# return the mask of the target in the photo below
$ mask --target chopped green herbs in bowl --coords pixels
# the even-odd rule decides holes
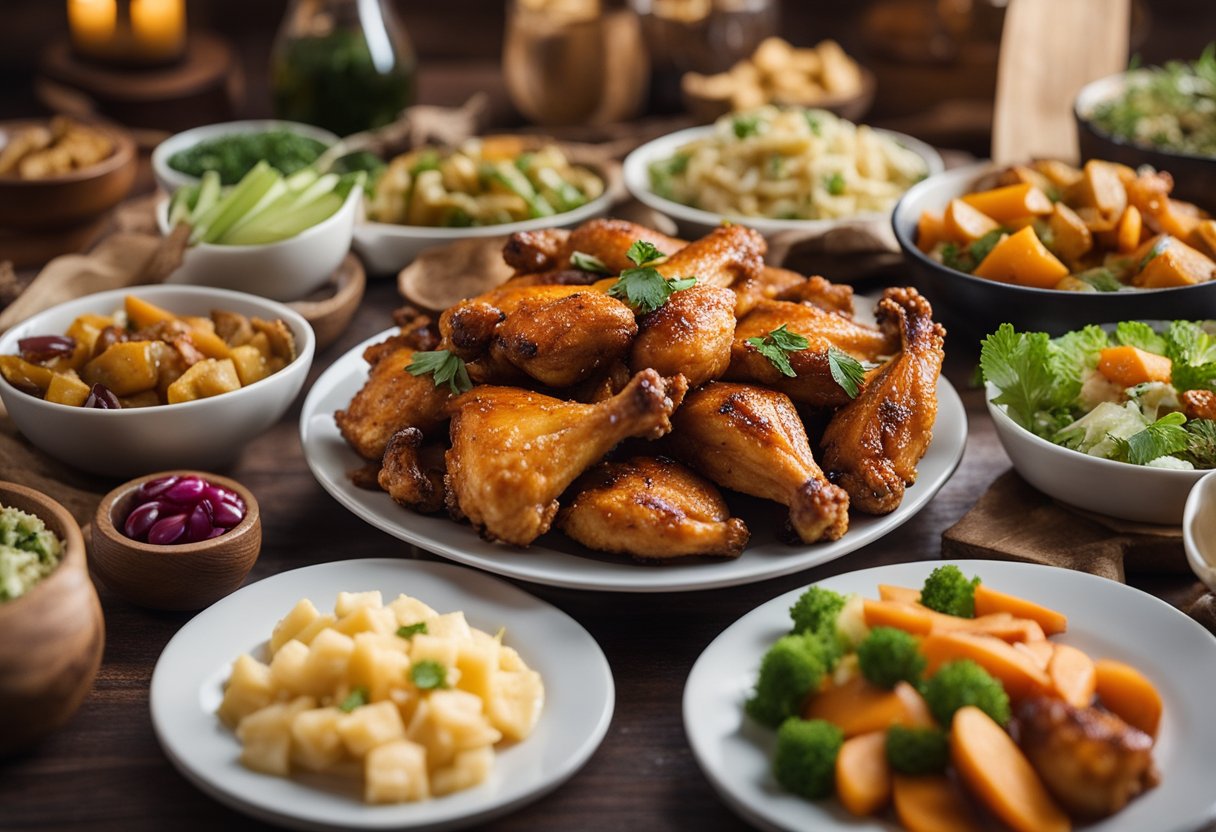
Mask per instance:
[[[222,185],[233,185],[240,181],[258,162],[264,160],[272,167],[284,174],[291,174],[314,163],[326,149],[327,145],[310,137],[287,130],[281,129],[257,133],[235,133],[204,140],[193,146],[179,151],[170,156],[168,163],[174,170],[199,178],[207,171],[217,171]]]
[[[0,504],[0,603],[10,601],[23,595],[41,580],[50,575],[59,564],[63,551],[63,542],[56,537],[37,516]]]

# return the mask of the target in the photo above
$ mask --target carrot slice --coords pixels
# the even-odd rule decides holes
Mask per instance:
[[[916,245],[923,252],[928,252],[946,237],[946,231],[944,225],[943,217],[930,211],[923,211],[918,221]]]
[[[950,779],[943,775],[913,776],[896,774],[893,779],[893,794],[896,813],[902,825],[910,832],[979,832],[985,828],[964,795]]]
[[[1095,678],[1095,691],[1102,705],[1131,725],[1154,737],[1156,736],[1163,708],[1161,696],[1152,683],[1139,671],[1127,664],[1109,659],[1101,659],[1094,662]]]
[[[950,736],[951,758],[962,780],[992,813],[1017,832],[1067,832],[1072,828],[1068,817],[1054,802],[1032,766],[1010,736],[986,714],[973,705],[958,709],[954,717]]]
[[[920,600],[920,590],[908,587],[903,587],[894,585],[878,584],[878,590],[880,599],[884,601],[892,601],[910,604],[917,604]]]
[[[1034,619],[1048,636],[1065,632],[1067,628],[1067,617],[1063,614],[1025,599],[995,590],[981,583],[976,588],[974,596],[976,616],[980,616],[998,612],[1008,612],[1018,618]]]
[[[836,780],[837,794],[843,806],[854,815],[863,816],[874,814],[887,804],[891,796],[891,770],[886,757],[884,731],[877,731],[852,737],[844,742],[838,754],[836,762]]]
[[[1016,650],[1009,644],[995,637],[959,632],[930,633],[922,642],[921,650],[927,661],[926,674],[931,675],[945,663],[965,659],[975,661],[1002,684],[1011,699],[1020,699],[1050,690],[1050,680],[1046,673],[1027,656]]]
[[[1030,216],[1051,214],[1054,205],[1044,192],[1032,183],[1020,183],[964,195],[962,200],[997,222],[1008,222]]]
[[[1173,364],[1169,358],[1149,352],[1133,346],[1124,345],[1105,348],[1099,351],[1098,371],[1109,380],[1123,387],[1132,387],[1142,383],[1155,381],[1170,382]]]
[[[1014,644],[1015,649],[1027,655],[1037,666],[1046,671],[1054,652],[1054,643],[1046,641],[1028,641]]]
[[[876,731],[881,731],[893,725],[923,726],[927,711],[922,699],[919,703],[911,697],[919,697],[915,690],[903,683],[910,691],[887,690],[873,685],[859,675],[841,685],[830,687],[810,698],[804,710],[805,719],[822,719],[837,725],[847,738]]]
[[[946,234],[954,240],[968,244],[977,240],[990,232],[1001,228],[997,222],[969,204],[959,199],[953,199],[949,204],[944,215],[944,227]]]
[[[1085,708],[1092,704],[1096,683],[1096,675],[1094,661],[1081,650],[1066,644],[1054,644],[1052,655],[1046,668],[1054,693],[1061,699],[1077,708]]]
[[[1046,637],[1044,631],[1038,623],[1031,619],[1016,618],[1007,613],[994,613],[973,619],[958,619],[958,623],[936,624],[931,632],[964,632],[991,636],[1010,643],[1037,641],[1043,641]]]
[[[1133,205],[1129,205],[1124,212],[1118,224],[1116,232],[1117,248],[1120,253],[1129,253],[1138,247],[1143,227],[1143,220],[1142,215],[1137,207]]]

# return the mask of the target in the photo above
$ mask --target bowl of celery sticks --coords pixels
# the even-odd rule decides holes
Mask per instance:
[[[354,226],[361,209],[365,173],[322,173],[309,166],[286,176],[262,160],[235,184],[224,188],[216,171],[206,171],[197,185],[184,185],[157,206],[157,219],[161,232],[167,235],[182,223],[190,227],[189,244],[181,266],[169,277],[168,282],[204,285],[248,292],[279,301],[298,300],[323,285],[350,250]]]

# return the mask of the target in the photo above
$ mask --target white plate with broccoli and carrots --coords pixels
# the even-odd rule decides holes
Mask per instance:
[[[823,832],[905,829],[914,832],[1012,829],[1016,832],[1145,832],[1191,832],[1216,817],[1216,789],[1212,789],[1216,732],[1211,703],[1216,684],[1216,638],[1172,606],[1128,586],[1081,572],[1036,565],[978,560],[898,564],[844,574],[770,600],[728,627],[700,656],[686,682],[683,707],[686,730],[697,761],[723,799],[745,818],[763,828]]]

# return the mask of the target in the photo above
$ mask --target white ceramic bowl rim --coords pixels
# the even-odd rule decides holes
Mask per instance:
[[[1162,468],[1151,468],[1092,455],[1054,443],[1035,434],[1018,423],[1007,413],[1005,405],[995,403],[993,399],[1001,393],[991,382],[985,382],[985,399],[990,413],[993,417],[1014,428],[1023,435],[1033,444],[1044,449],[1067,453],[1077,460],[1087,460],[1099,469],[1126,471],[1136,469],[1151,471],[1154,475],[1173,476],[1179,479],[1198,479],[1210,473],[1216,472],[1211,469],[1201,469],[1185,470]]]
[[[88,300],[117,299],[116,309],[120,307],[125,296],[130,295],[153,298],[161,294],[185,294],[219,303],[227,299],[262,306],[272,316],[292,325],[293,335],[297,336],[297,355],[291,362],[271,375],[233,391],[214,396],[180,403],[111,410],[88,408],[47,401],[13,388],[16,393],[26,397],[36,406],[86,413],[85,418],[122,418],[124,414],[171,411],[178,412],[188,408],[211,406],[217,401],[228,400],[232,397],[248,395],[262,384],[271,380],[302,360],[311,361],[315,350],[315,335],[309,322],[289,306],[258,296],[219,288],[175,284],[136,286],[96,293],[62,303],[31,316],[15,325],[0,337],[0,354],[15,354],[16,340],[30,336],[32,330],[37,330],[37,323],[71,305],[76,305]],[[0,379],[0,384],[9,384],[6,380]]]
[[[151,155],[151,162],[158,179],[168,182],[176,181],[182,184],[197,183],[200,177],[169,167],[169,158],[177,152],[193,146],[205,140],[227,136],[284,130],[296,133],[331,146],[341,139],[336,134],[316,126],[299,122],[275,119],[251,119],[203,125],[174,134],[157,145]]]
[[[362,188],[353,187],[342,204],[332,215],[291,237],[271,243],[248,245],[230,245],[210,243],[197,243],[188,247],[195,250],[223,252],[258,251],[273,251],[279,247],[284,247],[319,234],[331,226],[340,222],[353,210],[357,210],[357,203],[361,202]],[[168,216],[171,197],[165,197],[156,205],[156,216],[158,227],[162,234],[167,236],[172,230],[168,223]],[[355,208],[350,207],[356,202]]]
[[[705,225],[717,226],[725,219],[765,232],[825,230],[855,222],[881,220],[892,212],[872,212],[845,217],[803,220],[787,220],[712,212],[679,203],[656,194],[650,187],[647,169],[652,157],[669,146],[674,148],[711,134],[715,125],[702,125],[674,132],[649,141],[628,154],[622,167],[625,184],[630,193],[649,207],[670,215]],[[939,153],[928,144],[905,134],[879,128],[872,128],[876,132],[891,138],[921,158],[926,164],[926,180],[942,172],[945,167]]]
[[[1112,143],[1140,150],[1148,151],[1165,156],[1173,156],[1185,159],[1207,162],[1216,162],[1216,155],[1205,155],[1177,149],[1159,146],[1112,134],[1101,128],[1092,121],[1093,111],[1098,105],[1106,102],[1122,93],[1132,79],[1148,76],[1149,67],[1144,67],[1113,74],[1093,81],[1085,85],[1076,96],[1073,107],[1075,116],[1096,133]]]
[[[1200,544],[1196,528],[1206,504],[1216,501],[1216,469],[1207,472],[1194,485],[1186,501],[1182,525],[1183,531],[1184,546],[1189,564],[1197,577],[1214,592],[1216,592],[1216,551]]]
[[[1210,288],[1208,283],[1200,283],[1184,286],[1153,288],[1135,288],[1132,292],[1085,293],[1054,289],[1046,289],[986,279],[951,268],[933,259],[919,249],[911,235],[906,229],[915,229],[917,217],[906,223],[900,221],[910,210],[909,205],[916,201],[927,191],[933,190],[947,178],[951,180],[969,180],[972,184],[985,174],[999,168],[992,160],[986,160],[935,174],[913,186],[901,197],[891,214],[892,229],[905,255],[910,256],[933,268],[986,287],[998,287],[1003,290],[1043,296],[1045,303],[1049,303],[1048,298],[1061,298],[1075,295],[1089,299],[1106,295],[1125,297]],[[960,190],[956,195],[961,195],[969,191]]]

